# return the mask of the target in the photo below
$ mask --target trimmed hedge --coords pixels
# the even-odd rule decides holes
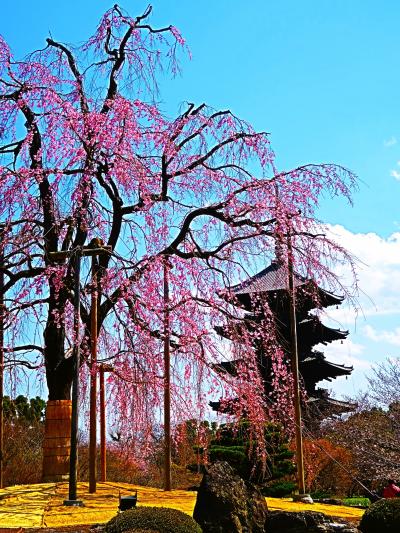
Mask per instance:
[[[400,498],[392,498],[390,499],[382,499],[377,502],[372,504],[365,512],[360,523],[359,529],[364,533],[389,533],[400,532]]]
[[[370,506],[371,502],[369,498],[365,497],[353,497],[351,498],[347,498],[343,499],[343,504],[347,506],[352,506],[368,508]]]
[[[155,531],[159,533],[202,533],[200,526],[188,515],[176,509],[161,507],[139,507],[134,509],[125,511],[116,516],[107,523],[105,529],[105,533],[125,533],[136,530]]]

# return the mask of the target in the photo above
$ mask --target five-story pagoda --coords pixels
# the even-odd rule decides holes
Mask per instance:
[[[322,388],[317,388],[317,383],[323,380],[330,381],[340,376],[349,376],[354,368],[328,361],[322,352],[313,348],[321,344],[325,345],[337,340],[343,341],[349,332],[325,326],[313,311],[342,303],[343,299],[319,287],[313,280],[294,273],[294,286],[296,302],[296,317],[299,371],[307,399],[303,409],[304,419],[308,426],[317,424],[324,418],[353,410],[354,405],[331,398],[327,390]],[[264,383],[265,391],[268,396],[271,391],[271,357],[265,353],[262,340],[262,329],[267,321],[265,320],[266,306],[261,303],[266,302],[275,332],[276,338],[287,360],[290,361],[291,341],[288,283],[288,271],[280,260],[274,260],[270,266],[240,284],[230,287],[229,292],[234,297],[235,305],[243,310],[244,316],[240,319],[232,320],[225,326],[215,326],[217,333],[228,339],[238,339],[243,333],[260,330],[261,335],[255,336],[254,345],[257,355],[257,364]],[[218,372],[227,372],[235,377],[241,359],[230,361],[224,361],[214,366]],[[219,402],[210,402],[213,409],[218,411],[225,410]]]

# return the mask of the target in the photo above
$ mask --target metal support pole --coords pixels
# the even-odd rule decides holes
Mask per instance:
[[[291,365],[293,380],[293,400],[295,415],[296,454],[298,491],[300,495],[305,495],[304,461],[303,456],[302,428],[299,382],[298,357],[296,313],[296,303],[294,277],[291,239],[289,235],[288,240],[288,262],[289,292],[290,317],[291,339]]]
[[[97,276],[97,260],[96,256],[92,256],[92,285],[91,308],[91,354],[90,377],[90,409],[89,414],[90,418],[89,435],[89,493],[95,493],[96,489],[97,467],[96,469],[97,451],[97,317],[98,297],[97,293],[98,289]]]
[[[3,467],[4,465],[3,461],[4,457],[3,440],[3,434],[4,430],[3,421],[3,394],[4,372],[4,321],[5,317],[4,296],[4,271],[0,268],[0,488],[3,488],[4,484],[3,477],[4,471]],[[0,226],[0,267],[4,268],[4,226]]]
[[[77,448],[78,432],[78,418],[79,396],[79,382],[80,360],[80,281],[81,249],[77,248],[74,253],[75,254],[74,269],[74,334],[75,338],[74,349],[74,377],[72,387],[72,408],[71,431],[71,445],[70,462],[69,485],[69,499],[64,501],[64,505],[77,506],[83,505],[81,501],[77,499],[77,472],[78,452]]]
[[[164,429],[165,451],[165,470],[164,491],[171,491],[172,486],[171,477],[171,434],[170,411],[170,326],[169,299],[169,269],[170,267],[167,256],[164,260],[163,270],[164,284]]]
[[[106,481],[106,422],[105,399],[105,385],[104,376],[105,372],[104,365],[101,365],[100,370],[100,451],[101,473],[101,481],[104,482]]]

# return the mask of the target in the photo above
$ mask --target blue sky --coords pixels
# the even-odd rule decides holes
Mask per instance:
[[[363,376],[373,362],[383,361],[387,356],[398,356],[400,351],[400,313],[396,305],[400,298],[400,214],[398,208],[400,193],[400,115],[398,90],[400,86],[398,23],[400,15],[400,3],[396,0],[385,0],[379,3],[374,0],[266,0],[170,1],[154,0],[152,20],[153,25],[175,25],[181,30],[191,50],[192,60],[182,59],[182,76],[175,80],[165,79],[161,87],[162,107],[172,116],[183,101],[204,102],[216,108],[228,108],[260,129],[270,132],[279,168],[286,169],[305,163],[334,162],[352,169],[360,177],[360,189],[354,196],[354,208],[339,200],[322,202],[319,218],[333,225],[338,238],[365,263],[359,273],[361,289],[373,300],[360,296],[366,318],[359,317],[354,327],[354,314],[333,311],[332,318],[339,320],[342,327],[350,330],[350,340],[326,351],[335,361],[355,364],[355,373],[347,381],[337,380],[333,386],[337,393],[353,394],[364,383]],[[55,2],[47,0],[5,0],[1,9],[0,30],[18,57],[43,46],[49,31],[56,40],[79,43],[92,33],[103,11],[113,4],[100,0]],[[127,0],[122,6],[133,15],[143,12],[147,3]]]

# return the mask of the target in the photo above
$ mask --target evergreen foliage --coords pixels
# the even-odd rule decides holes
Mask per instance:
[[[211,441],[209,449],[209,462],[222,461],[228,462],[243,479],[262,484],[269,481],[277,480],[290,475],[296,470],[292,459],[294,454],[289,448],[289,443],[280,426],[274,423],[266,423],[264,433],[267,455],[266,470],[260,460],[253,452],[256,448],[255,444],[251,439],[250,427],[248,421],[243,421],[237,426],[226,424],[221,425],[216,438]]]
[[[5,486],[40,482],[43,458],[42,451],[44,428],[43,418],[44,420],[45,401],[38,397],[30,399],[20,394],[14,400],[7,396],[3,396],[4,429],[3,472]]]
[[[266,496],[273,497],[277,497],[277,498],[290,496],[296,488],[296,484],[291,481],[278,481],[263,488],[262,493]]]
[[[3,404],[4,416],[6,420],[14,421],[17,420],[30,423],[43,421],[45,411],[46,403],[44,400],[37,396],[28,400],[28,398],[22,395],[18,395],[14,400],[7,396],[3,396]]]

